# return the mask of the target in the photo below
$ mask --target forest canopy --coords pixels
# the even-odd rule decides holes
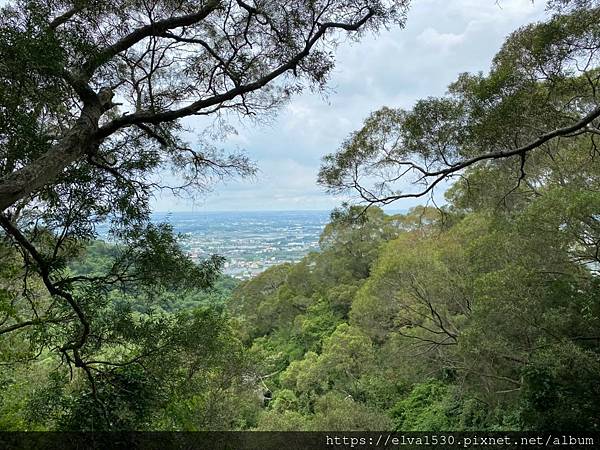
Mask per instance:
[[[304,86],[322,86],[333,66],[332,41],[404,21],[407,4],[402,1],[317,1],[257,2],[154,2],[151,9],[143,2],[13,2],[0,12],[0,227],[0,430],[305,430],[477,431],[481,430],[600,431],[600,126],[599,93],[600,5],[593,0],[550,1],[547,20],[522,27],[509,36],[486,73],[459,75],[444,97],[422,99],[409,110],[387,107],[375,112],[332,154],[325,157],[319,181],[333,192],[357,191],[363,204],[336,208],[320,237],[319,248],[298,262],[278,265],[242,283],[221,274],[224,259],[216,255],[196,265],[183,251],[170,225],[150,223],[148,199],[155,186],[150,175],[160,167],[173,167],[189,175],[187,187],[203,187],[211,178],[253,172],[246,156],[211,153],[183,143],[181,118],[189,114],[217,114],[224,108],[255,115],[271,109]],[[388,214],[377,206],[412,196],[425,196],[450,179],[445,203],[416,207],[402,214]],[[97,224],[110,221],[112,243],[98,241]]]
[[[216,255],[196,265],[183,253],[170,226],[150,223],[150,199],[159,191],[201,193],[222,178],[254,175],[255,165],[245,153],[228,154],[214,146],[209,134],[196,130],[205,140],[199,146],[188,142],[190,134],[183,118],[208,115],[218,123],[225,111],[249,117],[270,113],[303,88],[322,89],[334,64],[334,47],[344,39],[355,39],[386,26],[404,24],[405,0],[245,2],[240,0],[172,1],[111,1],[14,0],[0,8],[0,227],[2,231],[2,273],[6,275],[0,298],[0,337],[24,343],[3,346],[9,360],[36,361],[52,352],[72,379],[78,371],[84,374],[97,406],[106,413],[99,386],[116,368],[143,367],[156,352],[179,351],[183,322],[196,327],[195,318],[132,317],[127,306],[130,298],[152,305],[167,293],[183,296],[212,287],[222,267],[224,259]],[[115,247],[105,254],[110,257],[88,273],[80,273],[72,267],[98,235],[98,226],[108,222]],[[182,182],[171,186],[160,182],[160,173],[174,173]]]
[[[446,96],[420,99],[411,110],[385,107],[371,114],[362,128],[347,138],[338,152],[326,156],[319,177],[319,182],[333,192],[354,191],[366,204],[385,204],[405,198],[431,197],[437,185],[450,181],[464,182],[463,174],[474,166],[503,165],[514,179],[512,188],[518,189],[523,185],[534,191],[544,174],[537,160],[546,157],[559,158],[576,146],[594,155],[600,130],[597,123],[600,116],[599,89],[600,11],[594,1],[565,1],[549,3],[550,12],[557,8],[547,21],[524,26],[511,34],[493,60],[490,73],[462,74],[449,87]]]

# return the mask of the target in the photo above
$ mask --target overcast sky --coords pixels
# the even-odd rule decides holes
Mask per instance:
[[[501,0],[498,4],[493,0],[414,0],[405,29],[393,29],[365,39],[359,43],[342,45],[338,50],[336,67],[329,84],[332,91],[325,100],[321,95],[308,93],[294,98],[268,125],[235,124],[238,134],[221,145],[226,149],[243,148],[261,170],[254,180],[229,182],[194,200],[179,200],[166,195],[158,196],[154,202],[154,210],[161,211],[273,210],[330,209],[339,205],[343,199],[329,196],[315,183],[322,156],[337,149],[344,138],[359,127],[370,112],[384,106],[409,108],[419,98],[441,95],[460,72],[487,71],[492,58],[507,35],[521,25],[540,19],[544,14],[544,2],[525,0]],[[407,201],[393,205],[395,209],[405,209],[416,203]]]
[[[338,50],[336,67],[328,84],[330,92],[325,100],[321,95],[307,93],[296,97],[281,110],[269,125],[253,125],[249,123],[234,123],[238,133],[220,145],[226,150],[244,149],[250,158],[257,163],[260,171],[254,180],[234,181],[216,186],[213,192],[192,199],[177,199],[165,193],[158,195],[152,203],[155,211],[282,210],[309,209],[329,210],[344,201],[327,194],[315,183],[322,156],[336,150],[347,135],[360,127],[364,119],[373,111],[383,106],[410,108],[418,98],[441,95],[460,72],[487,71],[492,58],[508,34],[520,26],[544,17],[544,1],[523,0],[413,0],[405,29],[386,30],[375,36],[367,36],[359,43],[342,45]],[[393,209],[403,209],[413,206],[416,202],[405,201],[394,205]]]

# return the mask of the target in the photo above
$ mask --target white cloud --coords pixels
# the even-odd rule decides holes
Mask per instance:
[[[419,98],[444,94],[447,86],[461,72],[487,70],[492,59],[507,35],[521,25],[537,20],[543,15],[544,5],[542,1],[516,0],[500,0],[499,7],[494,0],[420,0],[413,3],[405,30],[392,29],[377,36],[367,36],[359,43],[342,45],[338,50],[336,67],[329,84],[332,91],[324,100],[321,95],[307,93],[293,99],[269,126],[243,125],[238,136],[225,142],[226,147],[244,146],[250,157],[258,162],[261,172],[255,181],[232,182],[193,204],[186,202],[175,203],[167,197],[154,203],[157,209],[252,210],[277,209],[330,209],[341,203],[341,199],[326,194],[315,184],[322,156],[336,150],[347,135],[360,127],[365,117],[383,105],[408,108]],[[415,202],[392,205],[403,210]]]
[[[465,34],[441,33],[433,28],[428,28],[421,33],[421,34],[417,36],[417,40],[426,46],[444,51],[448,50],[451,47],[461,44],[465,38]]]

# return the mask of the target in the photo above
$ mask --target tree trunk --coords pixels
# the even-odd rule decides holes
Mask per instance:
[[[95,136],[100,118],[107,106],[97,103],[84,107],[80,116],[67,134],[54,145],[43,155],[28,165],[3,177],[0,181],[0,212],[5,210],[28,195],[34,193],[49,183],[53,182],[66,167],[81,158],[97,144]]]

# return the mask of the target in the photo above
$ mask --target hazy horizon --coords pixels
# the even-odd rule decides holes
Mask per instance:
[[[329,213],[333,211],[335,207],[328,209],[262,209],[252,209],[230,210],[199,210],[201,209],[193,210],[152,210],[152,214],[194,214],[201,213],[199,214],[236,213],[261,213],[304,212]],[[407,211],[411,208],[388,208],[384,207],[382,208],[386,214],[395,213],[402,213]]]

